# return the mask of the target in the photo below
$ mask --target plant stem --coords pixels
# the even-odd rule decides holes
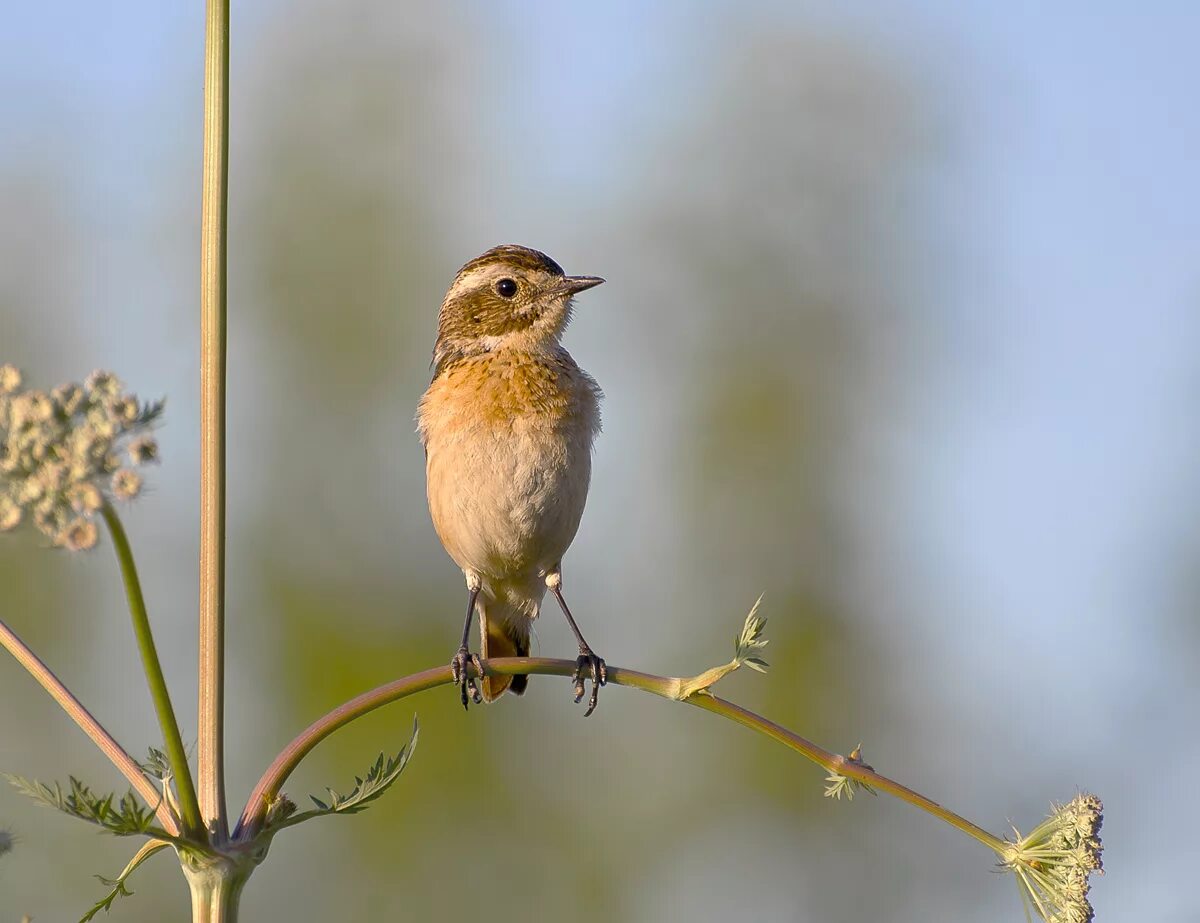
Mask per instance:
[[[309,726],[281,751],[260,779],[251,794],[235,829],[235,840],[246,841],[252,839],[260,828],[269,804],[280,792],[283,784],[303,758],[319,743],[341,727],[381,706],[413,694],[448,683],[452,679],[449,666],[435,668],[394,681],[362,694],[338,707]]]
[[[924,796],[861,764],[843,756],[826,751],[802,737],[742,707],[713,695],[697,694],[684,700],[689,704],[734,721],[771,738],[800,753],[827,770],[856,780],[888,793],[917,807],[955,827],[994,851],[1004,849],[1004,841]]]
[[[186,753],[154,641],[136,566],[127,536],[119,517],[107,501],[100,510],[111,535],[121,570],[134,632],[151,696],[163,736],[167,756],[174,776],[184,830],[189,836],[202,837],[204,829]]]
[[[181,866],[188,881],[192,898],[192,923],[236,923],[241,894],[254,868],[254,863],[228,856],[199,856],[193,853],[180,852]]]
[[[200,806],[204,819],[219,843],[227,837],[227,820],[224,791],[223,728],[225,549],[225,459],[226,311],[228,136],[229,0],[208,0],[206,9],[201,247],[201,518],[200,554],[198,774]]]
[[[0,642],[51,696],[125,777],[148,806],[156,806],[156,815],[163,828],[173,836],[179,835],[179,828],[161,794],[133,759],[31,649],[4,623],[0,620]]]
[[[359,695],[323,716],[298,735],[272,762],[251,794],[235,832],[236,839],[248,841],[260,830],[269,803],[277,797],[288,776],[314,747],[339,728],[381,706],[416,693],[452,682],[450,666],[443,666],[408,676]],[[786,745],[827,770],[867,783],[943,820],[995,851],[1004,848],[1004,841],[919,794],[857,762],[832,753],[754,713],[702,690],[681,700],[734,721]],[[520,673],[571,676],[576,668],[574,661],[539,658],[495,658],[484,662],[485,673],[503,675]],[[658,676],[609,665],[607,672],[608,683],[636,688],[677,702],[680,678]]]

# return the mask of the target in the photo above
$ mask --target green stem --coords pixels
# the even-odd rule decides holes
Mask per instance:
[[[219,842],[227,838],[227,818],[224,789],[223,727],[225,554],[225,476],[227,303],[226,294],[227,268],[229,0],[208,0],[206,10],[201,238],[201,495],[198,726],[199,796],[202,814]]]
[[[121,570],[133,627],[150,692],[163,736],[167,755],[175,781],[185,835],[203,839],[204,830],[196,794],[181,735],[154,641],[136,566],[126,533],[115,510],[106,502],[100,509],[110,532]]]
[[[180,852],[181,865],[190,887],[192,899],[192,923],[237,923],[241,893],[255,866],[244,857],[199,855],[189,852]]]
[[[165,830],[173,836],[178,835],[179,827],[162,795],[144,774],[137,763],[54,674],[49,668],[7,625],[0,621],[0,645],[6,648],[14,657],[51,696],[126,778],[148,806],[154,806],[158,820]]]
[[[826,769],[871,785],[941,819],[995,851],[1005,848],[1004,841],[929,799],[855,761],[830,752],[756,714],[702,690],[681,700],[677,694],[682,682],[679,678],[658,676],[609,665],[607,672],[608,683],[636,688],[675,701],[681,701],[729,719],[780,742]],[[298,735],[272,762],[251,794],[234,835],[241,841],[251,841],[261,828],[269,804],[278,796],[286,779],[308,753],[332,733],[377,708],[413,694],[453,682],[449,665],[414,674],[368,691],[323,716]],[[540,658],[495,658],[484,662],[485,673],[490,675],[535,674],[570,676],[576,671],[575,661]]]
[[[771,738],[798,752],[827,770],[856,780],[888,793],[946,822],[996,852],[1003,850],[1006,845],[1004,841],[926,797],[859,763],[821,748],[802,737],[740,706],[710,694],[695,694],[684,701],[689,704],[734,721]]]

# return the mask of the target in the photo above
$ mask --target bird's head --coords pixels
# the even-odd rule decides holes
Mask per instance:
[[[513,346],[520,348],[537,349],[556,343],[570,320],[573,295],[605,281],[594,276],[566,276],[560,266],[546,254],[519,245],[503,245],[492,248],[464,265],[454,279],[441,306],[434,364],[440,369],[455,358]]]

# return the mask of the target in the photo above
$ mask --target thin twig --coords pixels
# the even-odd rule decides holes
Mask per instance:
[[[450,666],[442,666],[402,678],[357,696],[322,717],[298,735],[273,761],[254,788],[235,831],[235,839],[251,840],[261,827],[269,804],[278,796],[285,781],[303,758],[318,744],[335,731],[375,709],[404,697],[452,682]],[[764,734],[798,752],[829,771],[839,773],[883,790],[951,824],[993,850],[1003,846],[1002,840],[929,799],[855,761],[830,752],[748,710],[701,690],[681,700],[729,719]],[[496,658],[484,662],[485,674],[541,674],[571,676],[577,668],[574,661],[543,658]],[[681,680],[610,666],[606,669],[608,683],[636,688],[675,701]]]
[[[826,751],[802,737],[736,704],[712,695],[698,694],[684,700],[689,704],[729,719],[764,734],[798,752],[827,770],[887,792],[933,815],[962,831],[994,851],[1004,846],[1002,840],[930,799],[875,771],[858,761]]]
[[[48,693],[123,775],[148,806],[155,806],[156,815],[163,828],[174,837],[180,834],[179,828],[161,794],[144,774],[138,764],[105,729],[85,707],[65,686],[46,665],[4,622],[0,620],[0,642]]]
[[[186,831],[192,836],[203,836],[203,827],[196,792],[177,720],[156,648],[135,562],[127,535],[119,518],[110,504],[106,502],[100,510],[111,535],[123,578],[133,628],[151,696],[162,733],[167,756],[175,779],[181,817]]]
[[[229,0],[208,0],[206,13],[201,248],[201,518],[200,555],[198,771],[200,810],[218,843],[228,837],[224,788],[223,731],[225,556],[225,453],[226,305],[228,137]]]

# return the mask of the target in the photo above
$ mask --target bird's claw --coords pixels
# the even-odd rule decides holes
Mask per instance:
[[[591,716],[597,705],[598,689],[607,683],[607,673],[605,661],[587,648],[582,648],[577,659],[573,679],[576,703],[580,702],[585,692],[585,679],[590,678],[592,682],[592,690],[585,716]]]
[[[475,678],[470,675],[469,666],[474,666],[478,676],[483,677],[483,669],[479,656],[470,652],[467,646],[462,646],[456,653],[451,662],[453,682],[460,687],[461,699],[464,710],[468,709],[469,701],[473,701],[477,705],[482,703],[482,697]]]

